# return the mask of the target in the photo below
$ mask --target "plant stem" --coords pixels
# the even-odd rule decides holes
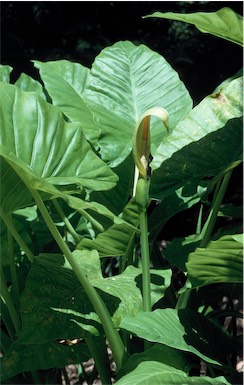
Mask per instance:
[[[219,209],[225,194],[230,178],[232,174],[232,170],[231,169],[224,177],[222,183],[214,200],[213,203],[209,216],[206,222],[202,231],[202,239],[199,247],[204,248],[208,243],[210,239],[213,229],[215,225]]]
[[[1,290],[1,294],[5,302],[11,318],[15,328],[16,334],[17,334],[20,332],[21,328],[21,324],[20,320],[19,315],[15,307],[11,296],[8,290],[3,273],[2,268],[1,269],[1,286],[0,284]]]
[[[12,343],[11,338],[4,332],[5,331],[1,329],[0,338],[1,336],[1,352],[5,353],[8,350]]]
[[[147,213],[145,209],[144,208],[140,214],[140,232],[141,230],[140,239],[141,249],[142,271],[142,282],[143,304],[143,310],[146,311],[151,311],[151,299],[150,276],[150,255],[149,251],[148,232]]]
[[[22,238],[16,230],[12,222],[7,214],[3,211],[1,207],[0,208],[0,215],[13,236],[18,244],[19,244],[20,248],[23,250],[30,261],[31,262],[33,262],[34,258],[34,256],[31,251],[25,243]]]
[[[232,174],[232,169],[224,177],[221,185],[219,188],[219,183],[217,184],[211,209],[207,220],[203,228],[201,233],[202,237],[199,247],[205,248],[209,241],[214,227],[215,225],[219,209],[225,194],[230,178]],[[176,309],[184,309],[188,307],[191,300],[193,296],[193,290],[188,289],[179,296],[176,306]]]
[[[15,329],[13,323],[6,305],[4,301],[3,302],[3,298],[1,295],[1,304],[0,302],[1,310],[1,318],[7,330],[8,334],[12,341],[16,340],[15,339]]]
[[[15,301],[17,306],[18,309],[20,305],[20,297],[18,281],[17,275],[15,262],[14,259],[14,252],[13,241],[13,237],[9,229],[8,230],[7,234],[8,236],[8,253],[10,265],[11,277],[12,281],[12,285],[13,293],[15,297]]]
[[[100,377],[102,384],[110,385],[111,384],[111,380],[108,371],[104,362],[104,357],[98,349],[94,340],[93,336],[89,334],[87,334],[84,339],[85,339],[86,344],[95,362],[95,365]]]
[[[56,241],[58,245],[70,264],[74,272],[89,298],[94,308],[100,319],[111,348],[113,352],[114,357],[118,370],[122,367],[123,360],[125,359],[125,351],[123,343],[118,332],[114,327],[112,320],[107,308],[95,289],[85,275],[82,270],[76,259],[62,238],[46,208],[41,198],[39,192],[31,188],[30,190],[44,219],[51,233]]]
[[[55,199],[52,201],[57,211],[65,225],[70,234],[72,235],[77,245],[80,241],[80,237],[79,236],[73,227],[69,220],[65,215],[60,205],[56,199]]]

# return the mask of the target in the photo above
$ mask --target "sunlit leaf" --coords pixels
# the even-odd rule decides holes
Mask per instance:
[[[231,8],[225,7],[215,12],[199,12],[184,14],[185,13],[164,12],[166,13],[156,12],[151,15],[147,15],[146,17],[153,17],[181,21],[195,25],[201,32],[208,33],[230,41],[237,44],[242,45],[243,43],[243,17],[235,12]]]
[[[0,104],[1,127],[0,138],[0,154],[3,160],[1,175],[1,200],[3,207],[6,212],[21,208],[33,202],[29,192],[22,182],[23,178],[30,186],[33,182],[41,184],[49,183],[61,186],[76,185],[94,190],[99,190],[114,187],[117,177],[109,168],[92,150],[84,136],[79,124],[65,122],[59,109],[46,102],[35,93],[25,92],[14,86],[1,83]]]
[[[2,82],[9,83],[10,79],[10,75],[13,69],[11,66],[7,65],[0,65],[0,81]]]
[[[189,309],[185,309],[179,310],[167,308],[168,309],[158,309],[152,312],[142,312],[133,317],[126,316],[121,322],[120,327],[137,336],[146,340],[159,343],[181,350],[195,354],[207,362],[219,365],[219,359],[229,351],[232,351],[235,341],[232,342],[231,337],[222,329],[221,329],[201,315]]]
[[[151,165],[154,169],[152,179],[150,195],[154,198],[161,199],[182,186],[196,178],[200,181],[202,178],[217,175],[237,166],[242,160],[242,139],[243,135],[242,128],[242,120],[238,119],[243,115],[242,104],[242,78],[239,78],[226,85],[219,94],[206,97],[203,101],[190,112],[190,114],[177,125],[172,134],[163,140],[159,147]]]
[[[210,241],[206,248],[197,248],[194,252],[189,254],[188,261],[186,264],[189,279],[194,287],[209,285],[215,283],[243,283],[243,237],[242,233],[237,235],[227,235],[222,237],[216,241]]]

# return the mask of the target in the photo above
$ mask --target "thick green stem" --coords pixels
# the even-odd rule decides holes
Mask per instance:
[[[95,365],[100,377],[102,384],[110,385],[111,383],[111,379],[105,363],[104,356],[98,349],[94,340],[93,336],[89,334],[87,334],[85,338],[84,337],[87,346],[95,362]]]
[[[3,273],[2,268],[1,269],[1,286],[0,284],[1,290],[1,296],[2,296],[4,300],[8,310],[13,323],[15,328],[16,334],[17,334],[20,332],[21,328],[21,324],[20,320],[19,315],[15,307],[11,296],[8,290]]]
[[[11,220],[7,214],[3,211],[1,207],[0,208],[0,215],[13,236],[18,244],[19,244],[20,248],[23,250],[30,261],[31,262],[33,262],[34,258],[34,256],[31,251],[25,243],[22,238],[18,233],[15,228]]]
[[[142,282],[143,304],[143,310],[146,311],[151,311],[151,299],[150,276],[150,255],[149,250],[148,233],[148,229],[147,214],[146,210],[143,210],[140,214],[140,229],[141,233],[140,238],[141,251],[142,271]]]
[[[76,259],[62,238],[46,208],[37,190],[31,189],[31,192],[44,219],[49,229],[61,250],[67,259],[75,273],[79,281],[83,287],[100,319],[111,348],[113,352],[114,358],[118,369],[120,369],[125,358],[125,352],[123,343],[118,332],[114,327],[112,320],[107,308],[101,298],[98,294],[96,290],[91,284],[83,272],[81,268]]]
[[[230,178],[232,174],[232,170],[231,169],[224,177],[222,183],[214,200],[213,203],[209,216],[206,222],[202,231],[202,239],[200,245],[201,248],[205,248],[208,243],[210,239],[213,229],[215,225],[219,209],[222,203]]]
[[[68,231],[73,237],[77,245],[80,241],[80,238],[78,234],[76,232],[69,220],[65,215],[61,207],[56,199],[52,201],[57,211],[65,225]]]

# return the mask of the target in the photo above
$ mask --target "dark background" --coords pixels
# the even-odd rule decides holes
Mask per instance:
[[[239,70],[242,66],[242,48],[234,44],[208,34],[201,33],[195,27],[185,23],[160,19],[142,19],[142,16],[158,11],[190,12],[203,11],[207,12],[216,11],[223,7],[230,7],[239,14],[243,14],[243,2],[229,1],[225,2],[217,1],[147,1],[129,2],[91,1],[63,2],[59,1],[45,2],[18,2],[1,2],[1,64],[10,64],[13,68],[12,81],[16,80],[22,71],[36,78],[37,74],[30,61],[34,59],[45,61],[59,59],[66,59],[78,62],[86,66],[90,67],[96,56],[103,48],[120,40],[130,40],[137,44],[142,43],[164,56],[178,73],[188,89],[195,103],[199,102],[203,97],[212,92],[219,83]]]

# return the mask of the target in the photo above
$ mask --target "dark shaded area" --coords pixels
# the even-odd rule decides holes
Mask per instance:
[[[235,11],[242,15],[242,2],[229,1],[225,2],[209,1],[188,1],[162,2],[143,1],[113,2],[107,1],[95,2],[91,1],[65,2],[1,2],[1,63],[11,65],[14,69],[12,80],[16,80],[21,72],[25,72],[36,78],[37,74],[30,61],[34,59],[44,61],[60,59],[66,59],[78,62],[86,66],[90,67],[96,56],[103,48],[120,40],[130,40],[136,44],[143,43],[164,56],[177,71],[189,90],[195,103],[202,99],[206,94],[211,93],[220,82],[237,72],[242,67],[242,49],[234,44],[198,31],[194,26],[180,22],[156,19],[142,19],[142,16],[158,11],[164,12],[169,11],[179,12],[216,11],[223,7],[230,7]]]

